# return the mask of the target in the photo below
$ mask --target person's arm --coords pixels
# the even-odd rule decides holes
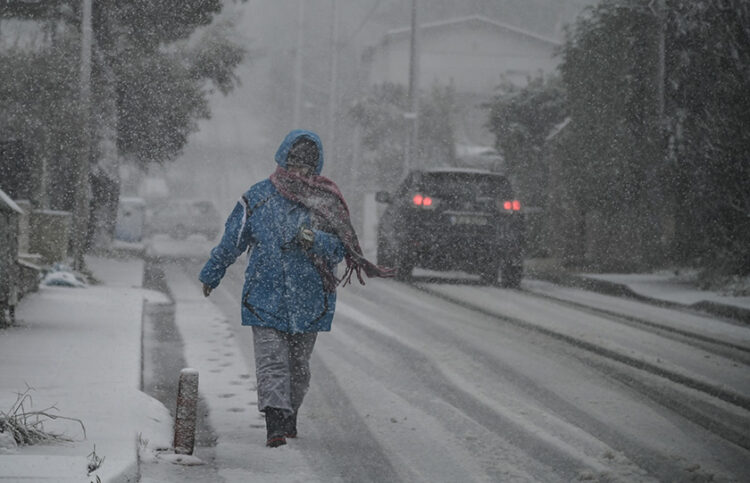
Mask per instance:
[[[343,260],[345,253],[345,248],[339,237],[331,233],[313,229],[311,230],[314,234],[314,240],[310,249],[311,252],[322,257],[331,263],[337,264]]]
[[[208,296],[212,290],[218,286],[227,269],[248,247],[251,241],[244,199],[235,206],[225,224],[225,230],[220,242],[211,252],[210,257],[199,274],[199,279],[202,283],[204,296]]]

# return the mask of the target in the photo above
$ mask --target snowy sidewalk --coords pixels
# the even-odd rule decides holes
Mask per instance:
[[[45,431],[64,435],[73,441],[36,444],[14,448],[12,444],[0,444],[0,481],[32,481],[83,482],[96,481],[97,476],[104,482],[136,481],[138,477],[138,434],[152,445],[170,445],[171,415],[163,405],[140,391],[142,315],[144,300],[155,296],[142,289],[143,261],[136,259],[120,261],[89,257],[87,264],[101,284],[84,288],[44,287],[24,299],[19,307],[16,326],[0,331],[0,411],[7,413],[14,405],[19,394],[31,387],[24,408],[25,412],[47,410],[50,414],[80,420],[85,428],[85,437],[80,423],[66,419],[44,422]],[[103,460],[99,469],[89,475],[87,469],[94,453]]]
[[[175,300],[175,320],[185,345],[185,357],[188,364],[200,373],[199,390],[209,409],[209,421],[217,436],[216,461],[220,475],[226,482],[258,482],[271,481],[292,482],[303,481],[314,483],[313,472],[296,446],[305,442],[291,439],[288,445],[273,449],[265,447],[265,421],[257,406],[255,372],[251,349],[242,345],[250,345],[250,327],[242,327],[237,330],[247,331],[247,338],[241,341],[232,325],[239,325],[239,301],[236,308],[237,319],[228,320],[214,303],[226,288],[220,285],[209,298],[203,297],[196,275],[191,278],[177,266],[165,266],[166,279]],[[236,293],[227,296],[237,298]]]
[[[669,272],[636,274],[600,273],[572,273],[546,263],[544,259],[527,260],[527,270],[531,278],[537,278],[559,284],[581,288],[611,295],[624,296],[667,305],[689,307],[696,310],[735,319],[750,325],[750,296],[733,296],[714,291],[702,290],[690,283],[679,279]]]
[[[697,310],[735,319],[750,323],[750,296],[732,296],[713,291],[702,290],[687,282],[676,280],[674,276],[666,273],[653,273],[651,274],[577,274],[577,276],[593,280],[605,290],[607,284],[614,288],[621,287],[624,293],[639,298],[658,302],[689,307]]]

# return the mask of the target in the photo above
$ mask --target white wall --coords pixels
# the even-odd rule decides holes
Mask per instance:
[[[515,82],[524,84],[528,75],[536,75],[540,72],[551,73],[557,65],[557,59],[553,58],[554,45],[522,34],[510,31],[505,32],[494,26],[472,24],[457,25],[454,29],[423,30],[420,40],[420,88],[427,89],[435,83],[443,85],[452,84],[460,92],[491,93],[500,82],[503,75]],[[409,61],[409,35],[404,35],[394,39],[390,37],[388,43],[379,46],[374,53],[371,72],[371,83],[394,82],[406,85],[408,81]]]

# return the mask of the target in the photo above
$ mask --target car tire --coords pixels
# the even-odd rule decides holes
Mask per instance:
[[[390,268],[394,266],[392,254],[388,248],[386,242],[382,238],[378,238],[376,260],[377,265]]]
[[[406,282],[412,280],[412,274],[414,267],[413,265],[406,263],[402,263],[397,266],[396,278],[397,280]]]
[[[523,268],[522,264],[508,262],[503,265],[501,272],[501,285],[506,288],[519,288],[523,274]]]
[[[412,277],[412,272],[415,266],[414,262],[408,254],[404,254],[400,248],[396,246],[396,261],[397,261],[395,265],[397,270],[396,275],[396,279],[400,281],[410,281]]]
[[[480,280],[483,285],[495,285],[498,280],[498,272],[500,267],[499,263],[495,262],[491,262],[486,265],[481,269],[480,274]]]

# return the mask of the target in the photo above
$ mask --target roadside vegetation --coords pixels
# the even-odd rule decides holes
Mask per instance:
[[[12,437],[16,445],[22,446],[31,445],[47,442],[66,441],[72,441],[69,436],[50,431],[44,428],[45,423],[59,419],[73,421],[80,424],[84,439],[86,435],[85,426],[81,420],[59,415],[55,406],[51,406],[41,410],[31,410],[32,400],[32,387],[28,387],[23,393],[19,393],[16,400],[7,411],[0,411],[0,432]]]
[[[505,155],[508,170],[536,206],[543,208],[546,219],[545,248],[570,266],[596,269],[634,271],[676,267],[696,267],[701,282],[706,286],[735,283],[750,274],[750,173],[750,131],[750,20],[750,6],[742,0],[691,2],[666,0],[664,10],[655,9],[659,2],[608,0],[587,9],[570,29],[560,51],[559,77],[532,79],[525,88],[503,85],[488,107],[488,125],[496,136],[497,148]]]
[[[0,17],[3,21],[3,36],[0,48],[0,141],[11,140],[22,144],[34,207],[71,211],[78,193],[80,159],[84,136],[91,138],[90,168],[94,205],[113,200],[116,207],[120,181],[117,167],[121,158],[146,170],[150,164],[169,162],[180,154],[190,134],[197,130],[198,120],[210,118],[208,96],[215,90],[227,95],[236,85],[235,69],[246,55],[246,48],[235,39],[226,21],[213,21],[223,8],[221,0],[115,2],[107,0],[93,2],[91,76],[91,124],[84,127],[80,87],[81,57],[81,2],[13,2],[0,6]]]

